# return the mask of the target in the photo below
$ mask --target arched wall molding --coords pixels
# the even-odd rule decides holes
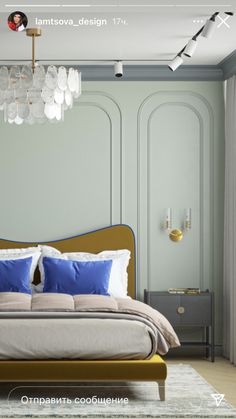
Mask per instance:
[[[80,102],[76,104],[79,108],[80,107],[86,106],[95,107],[103,112],[104,112],[108,119],[109,123],[109,128],[110,134],[109,138],[110,154],[110,227],[113,223],[113,179],[114,179],[112,159],[113,139],[114,138],[113,134],[112,125],[112,119],[110,115],[106,109],[98,103],[94,102],[84,101]]]
[[[114,194],[111,189],[111,208],[111,215],[113,212],[113,217],[111,217],[111,224],[117,224],[122,223],[123,207],[123,166],[122,162],[123,158],[123,148],[122,117],[122,113],[121,108],[119,104],[113,96],[105,92],[101,91],[89,91],[85,90],[79,99],[76,103],[77,106],[87,103],[95,104],[101,108],[101,97],[103,105],[102,108],[109,118],[110,122],[110,130],[112,139],[111,146],[111,163],[113,162],[112,166],[113,178],[116,177],[116,182],[119,183],[119,196]],[[118,163],[114,160],[118,158]],[[118,134],[116,129],[118,125]],[[87,98],[89,98],[89,103],[87,99]]]
[[[150,125],[153,117],[160,107],[169,106],[176,104],[190,109],[198,118],[200,131],[200,174],[201,178],[200,189],[200,241],[199,245],[201,265],[200,266],[200,274],[199,283],[200,287],[204,287],[204,269],[206,269],[206,261],[204,262],[203,236],[205,228],[204,207],[204,178],[205,176],[203,163],[204,155],[203,147],[204,137],[209,136],[209,157],[210,161],[209,176],[210,210],[212,215],[214,209],[213,200],[213,190],[214,168],[212,160],[213,153],[214,125],[213,110],[209,102],[203,96],[191,91],[176,91],[172,92],[168,91],[160,91],[147,96],[141,104],[139,108],[137,122],[137,146],[138,152],[137,179],[137,241],[138,263],[137,269],[139,285],[140,285],[140,277],[142,274],[142,283],[146,273],[147,280],[145,286],[150,286],[149,281],[149,257],[148,248],[145,257],[143,253],[144,250],[143,243],[147,243],[147,249],[149,246],[149,232],[148,207],[149,198],[148,193],[148,146],[150,139]],[[210,285],[213,290],[214,286],[212,267],[214,263],[214,256],[212,243],[214,239],[213,230],[214,214],[209,221],[211,223],[210,228],[210,237],[208,246],[209,264],[208,269],[210,273]],[[146,197],[144,190],[142,184],[146,184]],[[203,115],[205,119],[205,126],[203,120]],[[142,200],[146,200],[145,205]],[[144,175],[145,181],[142,180]],[[206,121],[206,114],[207,116],[207,124]]]
[[[204,289],[203,262],[204,253],[203,230],[203,186],[204,188],[203,180],[204,176],[203,155],[203,120],[200,114],[194,107],[187,103],[183,102],[173,102],[164,103],[155,107],[151,113],[148,118],[147,125],[147,191],[147,284],[148,290],[150,287],[150,216],[149,218],[150,210],[150,193],[149,189],[150,183],[150,146],[151,138],[150,134],[151,124],[155,114],[163,107],[168,107],[177,106],[185,108],[191,111],[198,119],[200,135],[199,138],[200,157],[199,162],[199,186],[200,184],[199,192],[200,212],[199,235],[200,238],[199,243],[200,267],[200,273],[199,284],[201,289]]]

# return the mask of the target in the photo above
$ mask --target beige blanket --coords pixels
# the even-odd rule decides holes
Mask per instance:
[[[86,313],[90,312],[99,313],[104,313],[105,318],[109,318],[109,313],[117,313],[120,317],[123,313],[126,319],[128,315],[134,315],[143,320],[147,320],[153,325],[156,330],[165,340],[168,348],[172,348],[180,346],[179,340],[175,332],[167,319],[160,313],[146,304],[130,298],[114,298],[109,296],[93,295],[78,295],[72,296],[65,294],[42,293],[29,295],[18,293],[0,293],[0,312],[10,311],[51,312],[75,312]]]

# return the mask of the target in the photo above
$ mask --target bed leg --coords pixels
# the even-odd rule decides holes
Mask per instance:
[[[159,396],[161,401],[165,401],[165,380],[159,380],[158,383]]]

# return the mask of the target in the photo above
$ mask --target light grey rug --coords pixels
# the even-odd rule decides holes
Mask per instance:
[[[67,417],[100,418],[124,417],[137,418],[179,417],[210,418],[236,418],[236,410],[224,400],[217,406],[212,394],[218,393],[190,366],[185,364],[168,365],[168,378],[166,384],[166,402],[159,401],[157,383],[151,383],[112,383],[106,384],[91,383],[75,385],[70,384],[61,386],[51,384],[27,386],[23,384],[15,390],[13,385],[1,385],[0,400],[0,418],[19,417]],[[41,403],[21,403],[27,401],[26,397],[38,400],[41,396]],[[62,400],[62,402],[48,404],[44,403],[48,398]],[[93,396],[97,396],[93,400],[107,400],[107,404],[101,403],[89,403]],[[111,398],[119,399],[121,403],[109,403]],[[75,399],[80,399],[80,404],[73,403]],[[89,404],[83,404],[86,398]],[[124,403],[125,397],[129,402]]]

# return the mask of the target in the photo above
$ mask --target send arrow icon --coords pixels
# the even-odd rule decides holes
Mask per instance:
[[[221,403],[224,399],[224,396],[226,395],[217,393],[215,394],[211,394],[212,397],[215,401],[217,407],[219,407]]]

